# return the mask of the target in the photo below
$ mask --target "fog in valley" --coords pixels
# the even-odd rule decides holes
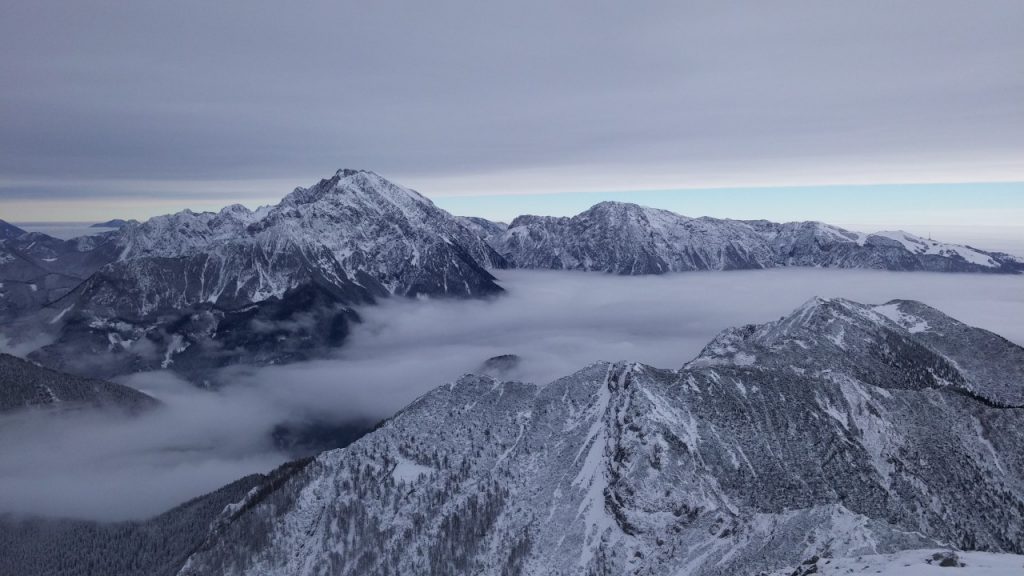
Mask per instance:
[[[147,517],[250,473],[264,472],[289,458],[274,448],[269,433],[280,422],[376,421],[387,417],[424,392],[480,368],[489,357],[515,353],[522,361],[507,371],[508,378],[544,383],[598,360],[632,360],[668,368],[679,367],[695,356],[710,339],[725,327],[776,320],[813,296],[844,297],[867,303],[880,303],[896,298],[921,300],[966,323],[990,330],[1024,345],[1024,276],[804,269],[693,273],[658,276],[623,277],[594,273],[539,271],[497,271],[498,280],[508,293],[492,300],[406,300],[395,298],[358,311],[363,319],[347,343],[329,358],[299,364],[262,368],[233,368],[220,375],[230,384],[216,391],[201,390],[167,372],[138,374],[119,380],[162,399],[165,407],[136,418],[85,411],[56,418],[41,412],[0,416],[0,512],[44,514],[109,520]]]

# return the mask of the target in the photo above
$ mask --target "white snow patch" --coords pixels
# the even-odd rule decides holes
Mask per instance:
[[[883,231],[875,234],[901,243],[908,251],[921,255],[936,255],[946,257],[959,257],[972,264],[989,267],[996,267],[997,265],[989,255],[965,246],[939,242],[913,235],[903,231]]]
[[[841,242],[853,242],[860,246],[864,245],[869,235],[859,232],[845,230],[825,223],[818,222],[816,223],[817,228],[820,232],[834,240]]]
[[[411,483],[417,481],[422,474],[428,476],[434,471],[430,467],[419,464],[403,456],[399,455],[397,459],[397,463],[392,471],[392,475],[396,481]]]
[[[604,491],[608,483],[602,464],[607,441],[603,418],[611,399],[610,383],[613,367],[609,367],[608,373],[600,387],[598,398],[593,407],[591,416],[594,420],[584,443],[576,457],[577,462],[583,450],[589,448],[578,473],[570,484],[584,489],[584,494],[577,511],[577,517],[583,516],[585,531],[585,542],[578,560],[578,566],[585,567],[593,557],[600,540],[600,536],[615,523],[605,510]]]
[[[874,307],[874,311],[886,317],[907,329],[910,333],[918,333],[928,331],[930,328],[929,324],[923,319],[918,317],[901,311],[898,303],[891,303]]]
[[[824,398],[816,394],[816,398],[817,402],[824,412],[839,423],[844,429],[848,429],[849,425],[846,413],[838,409],[829,402],[827,398]]]
[[[734,355],[733,360],[734,363],[739,366],[750,366],[756,364],[756,356],[745,352],[739,352]]]
[[[66,314],[68,312],[75,306],[72,304],[65,308],[52,319],[49,322],[50,324],[54,324],[61,320]]]
[[[1024,556],[1012,554],[955,551],[955,553],[962,566],[941,567],[935,555],[945,555],[951,551],[940,549],[918,549],[902,551],[893,554],[869,555],[844,558],[822,558],[817,563],[817,574],[821,576],[856,576],[860,575],[889,576],[1018,576],[1024,573]],[[793,573],[792,567],[772,573],[773,576]]]
[[[845,326],[840,325],[837,333],[830,333],[825,336],[838,347],[845,350],[846,348],[844,337],[845,337]]]
[[[161,363],[161,367],[167,369],[173,362],[173,355],[184,351],[189,345],[181,335],[175,334],[172,338],[165,353],[164,359]]]

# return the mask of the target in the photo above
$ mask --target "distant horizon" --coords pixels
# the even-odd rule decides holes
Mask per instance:
[[[1024,3],[1000,2],[982,9],[958,2],[917,1],[881,9],[866,3],[797,2],[786,6],[718,3],[593,6],[585,2],[474,6],[314,3],[298,11],[292,5],[195,4],[204,18],[182,18],[183,4],[97,8],[73,2],[56,11],[34,3],[12,5],[0,23],[0,67],[5,71],[0,118],[0,218],[11,221],[100,221],[116,217],[142,219],[187,208],[206,212],[236,202],[252,207],[276,202],[297,186],[306,186],[339,168],[365,168],[422,193],[452,213],[504,220],[521,214],[572,215],[601,200],[634,202],[692,216],[824,221],[841,226],[1013,225],[1024,221],[1024,80],[1019,71],[1024,49]]]
[[[616,201],[671,211],[686,216],[746,220],[763,219],[781,222],[814,220],[840,226],[889,226],[901,224],[920,226],[1024,226],[1024,181],[984,182],[846,184],[659,188],[554,192],[535,192],[447,194],[443,191],[424,189],[381,174],[384,178],[416,191],[453,215],[479,217],[506,223],[521,215],[531,215],[560,217],[578,214],[601,202]],[[88,199],[91,210],[79,210],[72,199],[0,201],[0,219],[17,224],[97,223],[117,219],[144,221],[152,217],[189,210],[196,212],[216,212],[230,204],[241,204],[252,210],[279,203],[295,186],[275,196],[263,194],[249,197],[239,194],[202,198],[190,197],[164,201],[147,198],[144,202],[128,202],[129,198],[93,197]],[[64,212],[59,211],[57,204],[72,208]]]
[[[1024,256],[1024,182],[979,182],[975,183],[877,184],[806,186],[711,188],[599,191],[529,194],[447,195],[416,189],[441,208],[457,216],[472,216],[507,223],[519,215],[573,216],[602,201],[626,202],[670,211],[687,216],[745,220],[765,219],[778,222],[818,221],[850,230],[869,233],[898,230],[951,243],[969,244],[979,248]],[[277,198],[252,199],[246,202],[239,198],[218,198],[165,210],[154,210],[149,215],[113,210],[92,218],[35,220],[0,217],[13,224],[57,236],[73,237],[47,228],[71,230],[80,225],[74,236],[89,232],[88,226],[113,219],[146,219],[187,209],[197,212],[216,212],[228,204],[241,203],[251,209],[275,204],[288,193],[284,192]]]

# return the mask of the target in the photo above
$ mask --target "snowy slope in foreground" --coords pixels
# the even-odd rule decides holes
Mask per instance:
[[[861,556],[852,558],[822,558],[794,567],[774,572],[770,576],[806,576],[812,574],[823,576],[1017,576],[1024,574],[1024,556],[1012,554],[1003,554],[971,551],[967,552],[953,552],[946,549],[904,550],[894,554]]]
[[[427,393],[376,430],[345,449],[325,452],[270,491],[229,508],[181,575],[447,574],[566,575],[614,574],[735,576],[795,566],[814,556],[838,558],[942,547],[1024,553],[1024,418],[1021,371],[1023,349],[982,330],[967,327],[917,302],[896,301],[877,308],[843,300],[814,299],[780,321],[725,331],[697,359],[679,370],[665,370],[634,363],[597,363],[544,386],[469,375]],[[985,366],[967,361],[981,351],[990,362]]]

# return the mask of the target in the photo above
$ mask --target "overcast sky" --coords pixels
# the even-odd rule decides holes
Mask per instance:
[[[9,220],[86,220],[117,216],[138,217],[188,207],[208,210],[236,200],[255,205],[275,201],[298,185],[308,185],[340,167],[368,168],[437,198],[522,195],[519,212],[541,212],[537,193],[612,192],[625,196],[635,190],[845,184],[1024,181],[1024,3],[1019,0],[696,2],[434,2],[92,1],[0,0],[0,217]],[[725,206],[735,198],[723,191],[717,200]]]

